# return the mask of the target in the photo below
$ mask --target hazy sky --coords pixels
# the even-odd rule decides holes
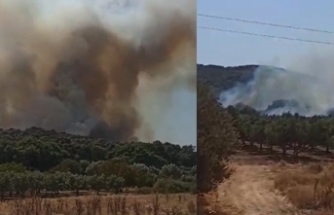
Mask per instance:
[[[301,42],[258,37],[198,29],[197,40],[197,62],[203,64],[212,64],[228,66],[232,65],[253,64],[271,64],[284,67],[288,63],[290,59],[306,54],[315,50],[334,49],[334,46],[313,44]],[[213,0],[197,0],[197,13],[221,16],[258,21],[276,23],[280,24],[334,31],[334,0],[323,0],[319,1],[311,0]],[[274,27],[250,24],[200,17],[197,20],[197,25],[200,26],[220,28],[229,30],[244,31],[255,33],[289,37],[294,38],[325,41],[334,43],[334,34],[328,34]]]
[[[172,108],[167,111],[164,115],[162,120],[165,130],[159,130],[155,133],[159,140],[173,143],[183,145],[196,145],[197,135],[196,128],[197,130],[196,111],[196,101],[197,101],[195,92],[190,92],[186,90],[172,92],[172,99],[171,103],[178,103],[177,108]]]

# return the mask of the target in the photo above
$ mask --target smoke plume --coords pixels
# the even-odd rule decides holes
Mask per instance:
[[[267,66],[259,66],[255,72],[252,80],[245,83],[240,83],[231,89],[221,93],[220,100],[225,106],[230,105],[236,105],[239,103],[245,104],[265,113],[271,115],[279,115],[286,112],[295,113],[306,116],[334,114],[334,99],[333,95],[334,89],[334,75],[333,71],[334,65],[333,60],[334,54],[322,52],[322,54],[313,52],[312,54],[296,58],[286,70],[275,67]]]
[[[24,128],[35,126],[78,134],[107,138],[113,140],[129,141],[134,139],[151,140],[155,138],[155,129],[150,124],[151,120],[147,113],[154,103],[164,102],[165,106],[158,113],[162,116],[166,110],[173,105],[159,98],[164,94],[170,94],[173,90],[183,89],[195,91],[196,54],[195,49],[196,36],[195,21],[195,2],[191,0],[175,1],[148,0],[119,2],[108,0],[61,0],[57,1],[33,0],[2,0],[0,6],[0,128]],[[147,99],[148,92],[154,92],[154,99]]]

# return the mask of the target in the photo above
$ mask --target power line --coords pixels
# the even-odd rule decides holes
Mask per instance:
[[[236,18],[219,16],[204,14],[197,14],[197,16],[202,17],[217,19],[226,20],[230,21],[241,22],[251,24],[265,25],[274,27],[287,28],[299,30],[309,31],[321,33],[334,34],[334,31],[330,31],[326,30],[317,29],[302,27],[293,26],[280,24],[263,22]]]
[[[327,42],[323,41],[310,40],[306,39],[293,38],[287,37],[270,35],[254,33],[241,31],[229,30],[217,28],[207,27],[202,26],[198,26],[198,28],[207,30],[211,30],[223,32],[239,34],[254,36],[272,38],[277,39],[281,39],[286,40],[303,42],[319,44],[328,45],[334,45],[334,43]]]

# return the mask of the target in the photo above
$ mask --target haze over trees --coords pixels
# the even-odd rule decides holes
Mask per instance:
[[[258,67],[257,65],[249,65],[233,67],[227,67],[212,65],[197,65],[197,78],[198,82],[208,87],[215,97],[218,97],[221,92],[228,89],[234,87],[236,83],[246,83],[252,78],[255,71]]]

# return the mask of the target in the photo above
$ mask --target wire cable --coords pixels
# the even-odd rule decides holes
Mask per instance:
[[[201,26],[199,26],[196,28],[207,30],[211,30],[223,32],[239,34],[254,36],[271,38],[278,39],[288,40],[293,41],[303,42],[310,43],[326,45],[334,45],[334,43],[329,43],[331,42],[313,40],[303,39],[286,37],[282,36],[278,36],[263,34],[254,33],[241,31],[230,30],[217,28]]]
[[[326,30],[317,29],[302,27],[293,26],[280,24],[275,23],[271,23],[256,21],[249,20],[236,18],[219,16],[204,14],[198,13],[197,16],[202,17],[210,18],[214,19],[218,19],[231,21],[240,22],[251,24],[265,25],[274,27],[287,28],[293,29],[300,30],[308,31],[321,33],[334,34],[334,31],[330,31]]]

